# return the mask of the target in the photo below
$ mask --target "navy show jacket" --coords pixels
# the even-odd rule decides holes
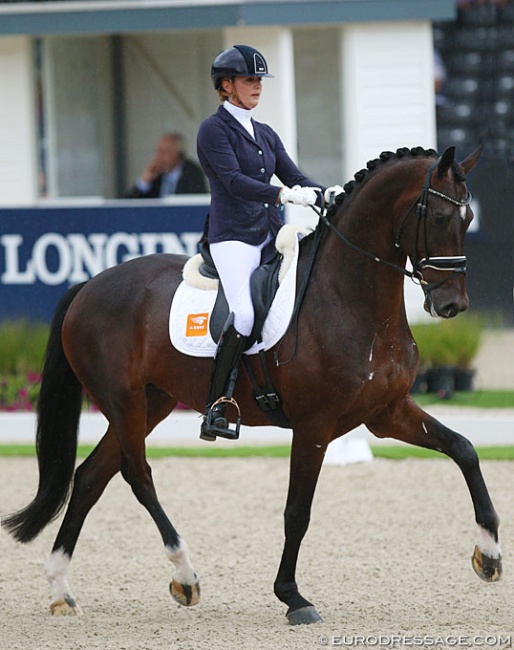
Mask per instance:
[[[321,187],[302,173],[288,155],[279,137],[271,127],[252,119],[256,139],[221,105],[215,114],[206,119],[200,126],[197,139],[198,159],[210,183],[211,201],[209,216],[209,244],[232,239],[254,245],[262,243],[270,231],[275,237],[282,224],[277,205],[280,186],[269,184],[274,173],[285,186],[291,187],[295,185]]]

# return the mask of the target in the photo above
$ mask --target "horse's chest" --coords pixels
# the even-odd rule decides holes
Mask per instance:
[[[380,379],[386,382],[390,382],[409,371],[415,362],[415,358],[411,350],[402,342],[394,338],[384,338],[376,336],[371,342],[365,350],[361,357],[362,370],[362,374],[370,380],[376,381]]]

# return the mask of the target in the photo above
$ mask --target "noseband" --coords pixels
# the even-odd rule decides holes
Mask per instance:
[[[415,206],[417,216],[416,239],[416,248],[411,260],[413,268],[412,272],[400,266],[383,259],[357,246],[348,240],[331,222],[326,216],[323,207],[320,212],[313,206],[320,219],[348,246],[353,250],[362,254],[376,262],[397,270],[421,286],[426,295],[446,282],[452,277],[451,275],[437,283],[429,284],[423,277],[422,271],[427,268],[458,274],[466,274],[466,256],[431,256],[428,249],[427,230],[427,204],[429,193],[460,207],[467,207],[473,198],[469,190],[465,201],[460,201],[434,189],[430,185],[432,173],[439,163],[441,156],[428,169],[420,195],[405,215],[395,237],[395,246],[399,248],[401,238],[406,221]],[[421,228],[423,232],[426,256],[418,260],[416,251]]]

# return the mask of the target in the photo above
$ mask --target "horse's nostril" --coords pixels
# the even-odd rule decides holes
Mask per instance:
[[[441,315],[445,318],[453,318],[459,313],[459,309],[457,304],[455,303],[451,303],[445,306],[444,306],[442,310],[441,311]]]

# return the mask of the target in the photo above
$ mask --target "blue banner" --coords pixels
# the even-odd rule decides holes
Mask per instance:
[[[0,214],[0,320],[24,318],[34,321],[50,321],[58,300],[70,285],[87,280],[105,269],[132,258],[155,253],[195,254],[209,205],[175,205],[138,201],[131,203],[81,207],[71,206],[1,209]]]

